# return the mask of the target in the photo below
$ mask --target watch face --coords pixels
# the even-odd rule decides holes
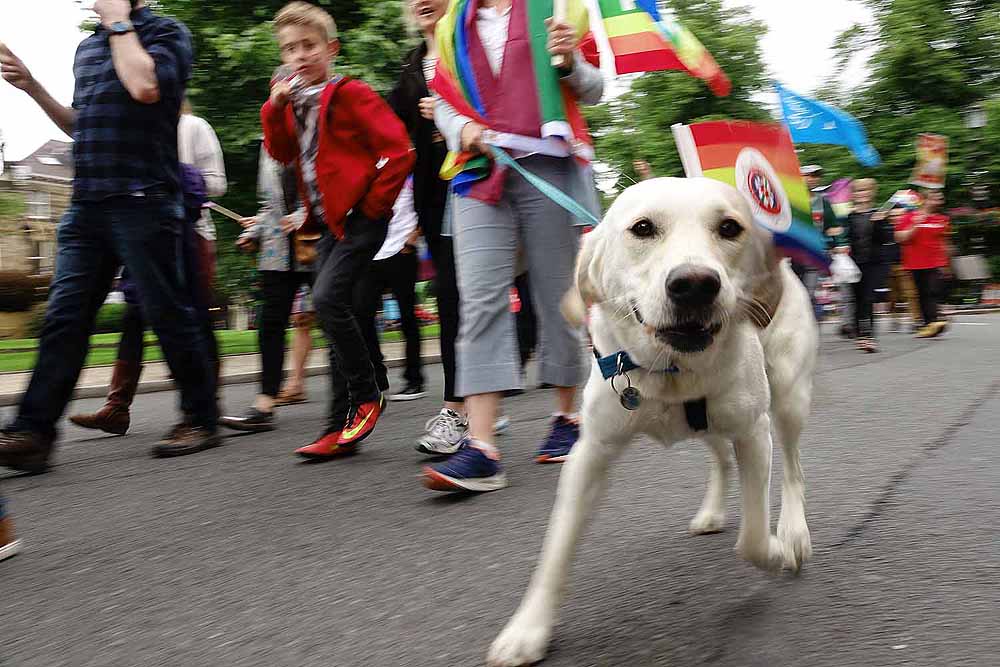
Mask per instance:
[[[111,32],[118,34],[122,34],[127,33],[132,31],[133,27],[131,23],[122,21],[114,22],[110,27]]]

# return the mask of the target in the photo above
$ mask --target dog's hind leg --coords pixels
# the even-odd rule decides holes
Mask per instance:
[[[487,663],[492,667],[512,667],[532,664],[542,659],[546,652],[572,560],[580,535],[598,500],[602,497],[606,486],[608,469],[612,461],[622,449],[622,445],[607,445],[588,438],[586,421],[581,438],[575,446],[560,477],[555,505],[551,517],[541,556],[528,588],[517,611],[490,647]]]
[[[770,533],[769,505],[769,491],[771,468],[772,444],[769,417],[765,414],[757,421],[751,432],[737,439],[734,443],[740,478],[742,501],[742,512],[739,536],[736,549],[747,560],[762,569],[773,571],[780,570],[782,563],[782,548],[777,538]]]
[[[783,481],[780,513],[777,530],[777,535],[782,544],[784,553],[784,567],[795,572],[799,571],[803,563],[809,560],[812,554],[811,539],[805,513],[805,484],[799,456],[799,439],[809,407],[808,396],[804,400],[786,401],[774,407],[773,414],[775,434],[783,450]]]
[[[711,453],[709,465],[709,477],[705,495],[701,507],[689,525],[689,532],[694,535],[706,534],[720,532],[724,529],[729,476],[731,468],[731,444],[729,440],[720,436],[708,435],[703,440]]]

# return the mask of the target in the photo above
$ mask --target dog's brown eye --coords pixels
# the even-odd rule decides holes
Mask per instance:
[[[732,219],[724,219],[719,226],[718,231],[721,236],[726,239],[734,239],[740,235],[743,231],[743,227],[739,223]]]
[[[655,233],[656,229],[652,222],[642,218],[631,226],[630,230],[636,237],[643,238],[647,238],[653,236]]]

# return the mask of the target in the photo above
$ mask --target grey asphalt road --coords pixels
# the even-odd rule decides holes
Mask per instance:
[[[316,466],[297,462],[290,452],[321,429],[323,378],[310,382],[312,403],[283,409],[277,433],[230,437],[221,449],[176,460],[150,460],[148,448],[171,423],[175,397],[168,393],[139,396],[133,432],[125,438],[97,437],[68,425],[55,471],[43,477],[0,476],[25,542],[25,553],[0,566],[0,665],[7,667],[169,666],[256,667],[480,665],[489,643],[518,604],[541,543],[560,468],[532,464],[532,450],[545,431],[552,398],[538,390],[506,402],[514,426],[501,442],[512,487],[501,492],[473,497],[447,497],[424,490],[416,479],[422,459],[411,443],[437,405],[433,398],[395,405],[358,457]],[[824,340],[814,411],[802,445],[815,557],[799,577],[766,575],[741,562],[733,552],[739,516],[735,483],[726,533],[688,538],[685,526],[699,505],[706,473],[705,452],[694,442],[667,450],[638,441],[614,471],[612,488],[581,548],[547,665],[555,667],[620,666],[1000,666],[1000,430],[1000,316],[959,317],[945,339],[920,342],[901,334],[885,334],[883,353],[865,356],[830,336]],[[254,387],[237,385],[224,391],[230,409],[247,405]],[[431,393],[440,392],[439,367],[430,367]],[[72,407],[89,411],[100,402],[86,399]]]

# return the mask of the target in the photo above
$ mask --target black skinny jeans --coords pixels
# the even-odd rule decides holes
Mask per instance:
[[[441,230],[444,210],[437,207],[418,211],[418,218],[426,240],[435,272],[434,282],[440,328],[440,342],[441,356],[444,373],[444,402],[462,402],[463,399],[455,394],[456,344],[459,328],[459,294],[457,284],[452,238],[441,234]]]
[[[355,288],[385,240],[388,226],[388,220],[370,220],[355,211],[345,221],[344,238],[338,239],[329,233],[320,241],[317,271],[313,289],[313,296],[317,317],[331,348],[330,380],[331,388],[328,428],[339,429],[343,427],[351,407],[376,400],[380,393],[368,348],[355,314],[353,301]]]
[[[867,263],[860,264],[861,278],[857,283],[853,284],[854,308],[854,325],[859,338],[875,337],[874,312],[875,291],[884,285],[886,270],[886,266],[882,264]]]
[[[415,287],[418,271],[418,255],[414,252],[401,252],[389,258],[371,262],[363,279],[358,283],[355,295],[355,309],[375,371],[376,381],[381,392],[389,388],[388,374],[380,347],[376,324],[376,314],[382,302],[382,294],[387,287],[391,290],[399,305],[402,331],[405,341],[406,366],[403,376],[405,382],[422,387],[424,381],[422,371],[420,330],[415,311],[416,302]]]
[[[260,271],[261,302],[259,314],[258,337],[262,366],[261,393],[274,398],[279,393],[282,380],[286,345],[286,334],[295,296],[301,285],[313,285],[314,274],[310,272],[276,271]]]

